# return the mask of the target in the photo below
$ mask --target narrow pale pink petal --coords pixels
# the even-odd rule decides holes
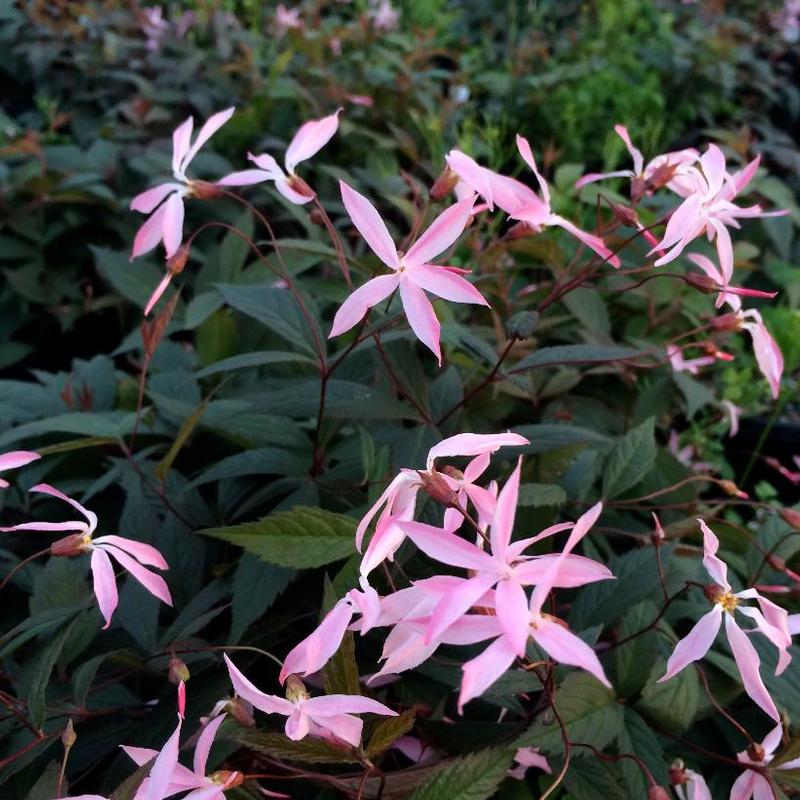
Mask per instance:
[[[713,580],[721,587],[727,591],[731,589],[727,576],[727,566],[724,561],[718,558],[716,554],[719,548],[719,541],[717,537],[714,533],[703,520],[697,519],[704,537],[704,552],[703,563],[706,570]]]
[[[426,468],[429,470],[433,468],[435,459],[440,458],[463,456],[477,456],[486,453],[493,453],[502,447],[522,446],[530,443],[528,439],[518,434],[508,432],[497,434],[485,434],[463,433],[454,435],[443,440],[429,451]]]
[[[124,551],[112,545],[96,545],[94,552],[101,550],[106,552],[119,562],[126,571],[152,594],[167,605],[172,606],[172,599],[167,585],[163,578],[141,565]]]
[[[700,158],[700,164],[709,186],[709,196],[716,196],[722,188],[725,179],[726,169],[726,161],[723,153],[716,145],[710,144],[705,152]]]
[[[594,650],[577,636],[561,624],[546,618],[541,618],[534,624],[531,634],[535,642],[551,657],[559,663],[581,668],[590,673],[610,689],[611,685]]]
[[[302,707],[296,707],[288,717],[285,724],[285,732],[288,737],[295,741],[303,739],[310,732],[310,721],[308,716],[305,711]]]
[[[522,458],[520,457],[514,470],[500,491],[497,498],[490,528],[490,538],[492,553],[497,560],[507,560],[507,552],[514,526],[519,489]]]
[[[698,194],[692,194],[683,201],[672,214],[667,224],[664,235],[658,245],[648,253],[652,254],[657,249],[667,249],[678,243],[686,237],[689,231],[696,237],[702,231],[702,227],[697,232],[696,229],[702,204],[702,197]]]
[[[480,655],[465,663],[462,668],[463,674],[458,701],[458,712],[463,714],[463,708],[466,703],[482,694],[511,667],[516,657],[516,652],[505,636],[501,636],[486,648]]]
[[[791,662],[791,655],[788,651],[788,648],[791,644],[791,638],[785,635],[783,631],[768,622],[760,610],[754,607],[738,606],[737,611],[750,618],[756,623],[756,629],[766,636],[769,641],[777,647],[778,651],[778,660],[775,673],[777,675],[782,674]]]
[[[319,625],[308,637],[295,646],[285,659],[278,679],[283,683],[290,674],[297,674],[303,676],[319,671],[337,651],[353,615],[353,609],[348,600],[342,599],[327,613]]]
[[[189,117],[174,130],[172,138],[173,140],[172,171],[176,174],[181,174],[181,166],[184,159],[189,150],[193,128],[193,118]]]
[[[333,323],[329,338],[335,337],[349,330],[362,320],[368,309],[381,302],[388,297],[399,287],[399,277],[396,273],[373,278],[351,293],[337,311]]]
[[[166,182],[158,185],[141,193],[132,199],[129,209],[147,214],[151,213],[167,196],[173,192],[179,191],[183,188],[181,184],[173,182]]]
[[[459,178],[486,201],[490,210],[494,210],[491,183],[487,171],[469,156],[458,150],[451,150],[445,159],[451,170],[457,174]]]
[[[757,773],[749,769],[745,769],[743,773],[737,778],[733,785],[729,796],[729,800],[753,800],[754,796],[756,779],[760,777]],[[766,800],[774,800],[771,790]]]
[[[272,179],[268,173],[260,169],[249,169],[247,170],[237,171],[230,174],[217,181],[217,185],[224,186],[245,186],[252,185],[267,181]]]
[[[602,180],[611,178],[628,177],[633,177],[634,173],[630,170],[619,170],[606,173],[588,173],[579,178],[575,184],[575,188],[579,189],[588,184]]]
[[[101,613],[105,620],[104,630],[110,626],[113,613],[118,603],[118,595],[113,567],[107,554],[101,550],[96,549],[92,552],[91,561],[91,568],[93,576],[93,589],[96,596]]]
[[[516,779],[523,780],[528,769],[533,768],[539,769],[543,771],[547,774],[553,774],[546,757],[539,752],[538,748],[528,747],[517,749],[514,759],[518,766],[510,770],[508,774]]]
[[[399,283],[402,303],[409,324],[418,339],[434,353],[440,367],[442,361],[440,343],[440,325],[430,302],[422,289],[401,274]]]
[[[163,238],[164,219],[166,215],[166,205],[162,204],[140,227],[135,235],[131,255],[131,259],[144,255],[154,249]]]
[[[539,204],[547,214],[549,209],[531,188],[513,178],[498,174],[487,170],[492,190],[492,194],[495,204],[508,214],[512,215],[524,208],[534,204]]]
[[[598,581],[613,579],[613,575],[606,565],[589,558],[573,554],[569,554],[561,558],[561,554],[550,554],[542,556],[537,556],[533,560],[517,565],[514,570],[514,576],[524,585],[539,583],[548,576],[553,562],[559,560],[556,577],[553,582],[553,588],[574,588]]]
[[[154,547],[148,544],[127,538],[114,535],[106,535],[94,539],[94,543],[99,545],[107,542],[127,552],[133,556],[144,565],[151,566],[164,570],[169,569],[169,566],[161,553]]]
[[[468,463],[464,470],[464,483],[471,484],[481,476],[489,466],[491,459],[491,454],[487,451],[477,456]]]
[[[518,134],[516,135],[516,143],[519,151],[523,159],[534,173],[540,188],[544,201],[549,209],[550,205],[550,199],[549,186],[539,171],[537,166],[529,143],[527,139]]]
[[[180,172],[185,172],[189,165],[205,142],[230,119],[234,112],[235,108],[231,107],[211,116],[200,129],[194,142],[181,162]]]
[[[731,175],[735,189],[734,197],[739,194],[748,186],[755,174],[760,164],[761,158],[760,153],[742,169],[737,171]],[[726,199],[733,199],[732,196]]]
[[[551,224],[557,225],[571,234],[595,252],[615,268],[619,268],[621,263],[619,257],[612,252],[605,244],[602,238],[582,230],[569,221],[558,215],[551,215]]]
[[[304,702],[304,709],[313,719],[334,716],[345,713],[350,714],[369,713],[387,716],[398,716],[396,712],[374,699],[359,695],[333,694],[329,695],[311,698]]]
[[[729,282],[730,278],[726,280],[711,259],[704,255],[696,253],[687,254],[688,259],[701,268],[706,275],[718,284],[725,285]]]
[[[528,599],[521,585],[515,580],[507,578],[498,582],[496,589],[496,612],[504,633],[510,645],[521,658],[524,654],[530,631],[530,612],[528,606]]]
[[[86,523],[79,521],[67,521],[63,522],[35,522],[21,523],[14,526],[4,527],[0,527],[0,532],[29,531],[58,532],[67,532],[71,531],[82,532],[87,532],[88,527]]]
[[[291,715],[295,709],[295,705],[285,698],[274,695],[269,695],[262,692],[245,677],[235,666],[225,653],[224,658],[235,693],[240,697],[266,713],[270,714],[275,713],[285,715]]]
[[[168,259],[173,256],[180,246],[183,238],[184,205],[182,196],[178,193],[173,193],[166,201],[164,205],[165,209],[163,220],[163,238],[166,255]]]
[[[675,649],[668,660],[665,674],[658,681],[662,682],[668,680],[678,673],[691,663],[702,658],[713,644],[721,625],[723,612],[719,604],[715,604],[711,611],[702,616],[687,635],[677,643]]]
[[[150,761],[160,752],[154,749],[124,745],[120,745],[121,749],[130,757],[137,766],[142,766]]]
[[[345,183],[340,180],[340,191],[345,208],[353,223],[372,250],[384,264],[395,270],[400,266],[399,257],[392,239],[382,219],[377,211],[367,198],[357,192]]]
[[[182,800],[225,800],[224,787],[223,785],[211,785],[196,789],[183,797]]]
[[[285,177],[285,174],[273,156],[267,153],[255,155],[248,152],[248,159],[255,164],[260,169],[266,172],[272,180],[276,180],[281,177]]]
[[[178,764],[178,758],[182,721],[179,717],[176,729],[164,745],[157,757],[149,774],[149,779],[143,800],[162,800],[166,795],[173,774]]]
[[[204,728],[197,741],[195,748],[193,759],[193,769],[195,774],[203,777],[206,773],[207,759],[216,734],[226,715],[222,714],[209,722]]]
[[[758,366],[770,386],[773,398],[777,399],[780,392],[780,384],[784,366],[784,359],[778,346],[763,323],[749,323],[744,326],[751,334],[754,352]]]
[[[689,779],[688,786],[691,787],[691,794],[688,796],[693,800],[713,800],[708,786],[702,775],[692,770],[686,770],[686,774]]]
[[[406,265],[415,267],[427,264],[450,247],[462,234],[471,215],[475,197],[471,197],[454,204],[441,213],[417,240],[404,256],[403,261]]]
[[[416,546],[430,557],[440,562],[451,566],[480,571],[497,571],[496,563],[492,557],[475,545],[456,535],[434,526],[414,521],[402,521],[397,523],[399,528],[413,541]]]
[[[285,164],[287,172],[293,173],[297,164],[312,157],[330,141],[337,131],[339,122],[338,117],[342,110],[340,107],[335,113],[321,119],[306,122],[297,131],[286,151]]]
[[[725,624],[726,634],[746,692],[750,697],[760,708],[777,722],[780,722],[780,715],[760,675],[760,659],[748,636],[739,628],[732,615],[726,614]]]
[[[709,221],[709,225],[714,229],[716,236],[716,245],[720,268],[723,278],[722,285],[728,285],[733,277],[734,258],[733,253],[733,247],[729,231],[725,225],[719,220],[712,217]]]
[[[409,483],[416,483],[419,478],[409,470],[402,470],[392,480],[370,509],[366,513],[357,526],[355,539],[357,550],[361,552],[364,536],[372,520],[381,508],[385,505],[388,513],[392,513],[392,506],[402,487]]]
[[[41,457],[38,453],[31,451],[11,451],[0,455],[0,471],[17,468],[21,467],[40,459]]]
[[[303,193],[295,189],[290,180],[282,175],[275,179],[275,186],[279,193],[292,203],[296,205],[303,205],[308,203],[315,198],[313,194]]]
[[[633,162],[633,172],[637,175],[641,175],[643,170],[644,161],[642,153],[633,145],[627,128],[620,124],[616,124],[614,129],[618,136],[622,139],[632,158]]]
[[[431,265],[422,265],[413,268],[409,268],[406,274],[415,284],[437,296],[453,302],[475,304],[489,306],[489,304],[476,288],[464,278],[443,267]]]
[[[319,720],[312,717],[312,733],[321,733],[326,735],[330,734],[354,747],[359,745],[363,728],[363,722],[360,718],[347,714],[340,714],[333,716],[320,718]],[[313,725],[319,726],[320,731],[315,731]]]
[[[173,280],[173,272],[167,272],[164,276],[148,299],[143,312],[145,317],[149,315]]]
[[[511,544],[508,551],[511,558],[515,559],[520,557],[529,547],[538,542],[564,531],[573,529],[575,523],[569,522],[564,522],[549,527],[534,536],[513,542]]]
[[[98,521],[96,515],[74,499],[66,495],[54,487],[45,483],[34,485],[30,490],[32,492],[43,493],[61,500],[67,503],[77,510],[87,519],[91,531],[95,530]]]
[[[433,643],[443,636],[449,627],[462,617],[489,590],[496,580],[496,575],[480,575],[467,579],[457,588],[445,596],[438,602],[431,615],[430,621],[425,633],[425,643]]]

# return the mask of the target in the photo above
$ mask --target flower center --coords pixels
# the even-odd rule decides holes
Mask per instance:
[[[722,592],[717,596],[716,601],[723,609],[725,611],[732,614],[738,605],[739,601],[731,592]]]

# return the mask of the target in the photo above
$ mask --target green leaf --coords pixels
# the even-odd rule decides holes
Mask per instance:
[[[87,697],[92,684],[100,667],[105,660],[124,651],[113,651],[95,656],[75,669],[72,676],[73,698],[74,705],[79,708],[85,708]]]
[[[358,762],[358,757],[352,749],[343,747],[339,748],[322,739],[308,737],[299,741],[292,741],[283,734],[278,733],[253,731],[236,726],[226,737],[256,751],[278,759],[308,763],[329,764],[350,764]]]
[[[578,322],[590,332],[604,338],[609,338],[611,327],[608,311],[600,293],[592,289],[580,287],[571,291],[563,297],[562,301]]]
[[[697,711],[700,698],[700,690],[698,677],[693,669],[685,669],[667,681],[660,683],[656,681],[666,672],[664,659],[659,659],[652,670],[647,684],[642,691],[642,697],[635,707],[643,715],[653,720],[660,726],[672,731],[682,731],[690,726]]]
[[[398,739],[406,734],[413,728],[415,720],[415,713],[412,708],[395,717],[391,717],[381,720],[374,728],[365,749],[367,758],[374,758],[384,752]]]
[[[68,638],[80,617],[78,615],[52,639],[43,646],[34,658],[32,662],[26,665],[26,670],[31,669],[28,685],[27,699],[29,716],[35,727],[40,729],[44,723],[46,714],[46,694],[51,674]]]
[[[213,375],[235,370],[257,367],[275,364],[304,364],[312,366],[316,365],[314,360],[301,354],[282,351],[259,351],[237,355],[223,359],[195,373],[195,378],[203,378]]]
[[[553,484],[525,483],[520,485],[518,505],[523,506],[541,507],[546,506],[561,506],[566,502],[567,496],[563,488],[559,485]]]
[[[627,706],[623,709],[622,722],[617,739],[619,752],[631,753],[639,757],[659,784],[668,785],[668,769],[662,745],[658,737],[637,712]],[[627,759],[621,763],[623,778],[628,790],[628,796],[633,797],[639,796],[646,797],[648,784],[640,767],[633,761]]]
[[[409,800],[483,800],[493,796],[511,765],[514,749],[492,748],[447,761],[427,780],[411,794]]]
[[[68,618],[77,614],[86,608],[86,602],[69,607],[48,608],[25,619],[18,625],[0,637],[0,660],[11,654],[28,641],[46,633],[66,622]]]
[[[139,307],[144,308],[150,296],[163,277],[163,271],[147,259],[138,259],[135,265],[131,263],[127,254],[100,247],[89,246],[94,256],[96,269],[116,292]]]
[[[642,355],[645,351],[627,347],[580,344],[562,345],[542,348],[524,357],[509,371],[515,373],[531,369],[552,366],[571,364],[584,364],[603,363],[627,360]]]
[[[513,448],[513,452],[523,454],[539,454],[578,444],[589,445],[609,445],[612,440],[607,436],[594,430],[578,426],[563,424],[533,424],[514,427],[513,431],[529,439],[531,444],[517,448]]]
[[[654,432],[655,419],[651,417],[624,435],[614,446],[609,456],[604,476],[603,487],[603,497],[608,498],[617,497],[640,482],[654,462],[657,451]]]
[[[288,511],[277,513],[257,521],[228,527],[200,530],[201,534],[226,541],[238,546],[271,564],[299,569],[317,567],[349,557],[355,550],[354,540],[357,523],[350,517],[316,508],[298,506]]]
[[[585,672],[574,672],[569,674],[556,692],[555,704],[570,739],[590,744],[599,749],[603,749],[616,737],[620,722],[620,708],[616,703],[613,693],[593,677]],[[562,751],[562,733],[559,725],[551,713],[545,712],[532,726],[515,741],[515,747],[536,746],[552,754]]]
[[[152,768],[155,757],[141,766],[131,775],[122,782],[110,795],[109,800],[133,800],[141,784],[148,775]]]
[[[618,778],[618,769],[601,761],[592,755],[582,756],[572,757],[564,780],[564,784],[571,799],[576,800],[627,800],[636,797],[646,797],[646,792],[640,795],[627,794]]]
[[[630,697],[638,693],[647,681],[649,675],[658,652],[657,645],[657,633],[653,629],[617,647],[614,652],[616,668],[615,688],[622,697]],[[654,603],[650,601],[643,601],[630,608],[624,615],[618,634],[621,640],[643,629],[655,619],[658,611]]]
[[[214,394],[209,394],[183,422],[177,434],[168,451],[154,469],[154,474],[160,481],[164,482],[176,458],[207,410]]]
[[[295,575],[295,571],[267,563],[246,552],[240,560],[234,575],[233,586],[231,637],[233,643],[237,643],[249,626],[263,615],[293,579]]]
[[[25,796],[24,800],[51,800],[55,797],[66,796],[69,788],[65,779],[61,787],[62,793],[57,796],[58,783],[61,770],[61,765],[59,761],[53,759],[45,768],[41,773],[33,786]]]

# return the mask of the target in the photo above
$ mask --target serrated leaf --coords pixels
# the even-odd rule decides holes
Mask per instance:
[[[315,360],[301,354],[281,351],[259,351],[236,355],[217,362],[195,373],[195,378],[202,378],[235,370],[265,366],[275,364],[303,364],[315,367]]]
[[[198,533],[234,544],[272,564],[299,569],[317,567],[347,558],[355,552],[355,539],[356,521],[350,517],[316,508],[297,506],[288,511],[280,512],[253,522],[227,527],[202,530]]]
[[[618,777],[618,769],[601,761],[592,755],[572,757],[564,780],[564,784],[569,793],[569,797],[578,800],[628,800],[640,795],[627,795]],[[641,797],[646,797],[646,792]]]
[[[647,680],[658,652],[655,630],[650,630],[617,647],[614,652],[616,671],[615,687],[621,697],[630,697],[640,691]],[[658,611],[654,603],[647,601],[636,604],[628,610],[624,616],[618,632],[619,641],[643,629],[655,619]]]
[[[251,624],[261,617],[270,607],[275,600],[285,589],[295,576],[294,570],[269,564],[246,552],[240,560],[234,575],[232,607],[231,642],[236,643]]]
[[[359,762],[354,750],[337,747],[324,740],[307,737],[299,741],[290,740],[283,734],[278,733],[253,731],[240,728],[231,733],[230,738],[244,746],[278,759],[308,763],[327,764],[350,764]]]
[[[627,706],[623,709],[622,722],[617,739],[619,752],[631,753],[641,759],[659,785],[668,785],[668,768],[661,743],[658,737],[637,712]],[[628,790],[628,795],[646,797],[648,784],[641,768],[635,762],[626,759],[621,765],[622,774]]]
[[[605,363],[627,360],[643,354],[644,351],[628,347],[580,344],[562,345],[542,348],[523,358],[508,371],[512,374],[530,369],[552,366],[571,364],[582,364]]]
[[[666,671],[664,660],[659,659],[652,670],[647,684],[642,691],[642,696],[635,708],[644,716],[654,720],[657,724],[669,730],[680,731],[685,730],[692,722],[697,711],[700,698],[699,680],[695,671],[690,668],[685,669],[667,681],[659,684],[658,680]]]
[[[412,708],[395,717],[391,717],[381,720],[374,728],[365,749],[366,756],[373,759],[384,752],[398,739],[406,734],[413,728],[415,720],[415,713]]]
[[[603,497],[608,498],[617,497],[640,482],[654,462],[657,451],[654,432],[655,419],[651,417],[624,435],[614,446],[609,455],[604,475],[603,488]]]
[[[500,783],[505,777],[514,753],[514,749],[496,748],[481,751],[445,762],[436,773],[416,789],[410,796],[409,800],[483,800],[493,796]]]

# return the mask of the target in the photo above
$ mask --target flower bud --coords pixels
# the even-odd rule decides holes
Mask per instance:
[[[240,771],[220,770],[211,774],[209,778],[213,783],[221,786],[225,786],[226,790],[239,786],[245,781],[245,777]]]
[[[312,188],[301,178],[295,175],[290,175],[287,181],[288,185],[295,191],[301,195],[313,199],[316,195]]]
[[[243,726],[251,728],[255,726],[255,720],[252,711],[252,706],[241,698],[235,697],[228,702],[225,707],[226,711]]]
[[[71,748],[77,740],[77,736],[74,730],[72,719],[70,717],[61,735],[61,740],[64,747],[67,750]]]
[[[285,694],[288,701],[295,703],[303,699],[308,699],[309,694],[305,686],[301,680],[297,675],[292,674],[287,677],[286,684]]]
[[[513,240],[532,235],[537,232],[526,222],[521,221],[512,226],[506,233],[505,238],[508,240]]]
[[[673,178],[678,167],[678,164],[673,164],[666,162],[659,165],[652,173],[646,183],[647,188],[653,192],[667,185]]]
[[[309,214],[309,219],[311,223],[319,227],[325,227],[325,221],[323,213],[321,212],[319,208],[312,208]]]
[[[689,273],[683,277],[686,284],[705,294],[712,294],[720,290],[719,285],[712,279],[704,274],[696,273]]]
[[[445,199],[454,189],[459,180],[458,175],[448,166],[445,167],[436,180],[430,191],[431,198],[438,201]]]
[[[718,481],[718,484],[723,491],[729,496],[736,497],[743,499],[748,499],[748,494],[739,489],[735,483],[730,480],[725,479]]]
[[[738,331],[741,327],[741,318],[735,313],[728,313],[712,319],[710,322],[711,327],[720,331]]]
[[[655,513],[652,514],[655,526],[655,530],[651,534],[651,542],[656,546],[658,546],[666,541],[666,535],[658,517]]]
[[[795,530],[800,531],[800,512],[793,509],[783,508],[779,510],[780,517]]]
[[[173,655],[169,662],[168,669],[168,680],[175,685],[180,685],[180,683],[188,681],[190,677],[190,672],[187,666],[183,660]]]
[[[83,536],[79,534],[71,534],[51,543],[49,550],[50,555],[62,557],[74,557],[82,554],[86,551],[87,546]]]
[[[218,197],[222,194],[222,190],[216,185],[209,182],[198,180],[194,180],[189,183],[189,196],[196,199],[206,200]]]
[[[184,243],[179,248],[167,261],[166,264],[168,272],[174,276],[180,274],[186,266],[190,252],[188,244]]]
[[[647,800],[671,800],[670,796],[665,788],[655,784],[648,787]]]
[[[457,494],[451,487],[442,474],[433,469],[429,472],[425,472],[419,471],[418,474],[421,480],[422,488],[428,495],[438,503],[447,507],[453,507],[458,505],[458,499]]]
[[[760,743],[752,742],[747,746],[746,751],[749,758],[754,762],[760,763],[764,761],[765,757],[765,752],[764,748]]]
[[[627,227],[636,228],[639,226],[639,217],[636,211],[631,207],[620,204],[612,204],[611,206],[613,214],[622,225]]]
[[[675,786],[686,784],[689,781],[685,771],[685,766],[682,760],[676,759],[669,768],[669,775],[670,783]]]

